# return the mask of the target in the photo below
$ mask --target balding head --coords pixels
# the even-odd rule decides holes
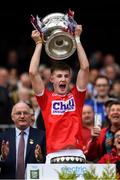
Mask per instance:
[[[12,119],[14,122],[16,127],[20,129],[21,130],[25,129],[30,126],[31,120],[31,116],[30,112],[31,114],[30,110],[31,110],[29,106],[29,105],[22,101],[19,102],[13,106],[12,112],[11,115]]]
[[[12,113],[11,113],[12,115],[15,111],[16,113],[16,110],[20,107],[25,107],[29,110],[27,111],[30,111],[30,108],[28,104],[23,101],[20,101],[18,102],[14,105],[12,109]]]

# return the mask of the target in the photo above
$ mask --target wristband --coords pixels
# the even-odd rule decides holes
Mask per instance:
[[[40,44],[42,43],[42,40],[39,40],[35,42],[37,44],[35,45]]]
[[[75,38],[77,44],[78,44],[82,43],[80,42],[80,38],[81,37],[77,36]]]

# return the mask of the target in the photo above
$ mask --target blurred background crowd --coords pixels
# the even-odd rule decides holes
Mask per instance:
[[[110,10],[108,7],[107,11],[105,6],[94,8],[96,7],[89,8],[88,6],[83,8],[72,8],[75,12],[75,18],[78,23],[83,25],[83,31],[81,39],[90,63],[90,67],[89,84],[88,82],[85,104],[83,108],[83,127],[84,141],[87,144],[91,136],[91,129],[93,129],[94,124],[94,120],[95,114],[100,114],[102,122],[102,127],[108,127],[110,124],[109,113],[109,105],[113,102],[120,100],[120,62],[119,45],[120,35],[119,37],[120,26],[118,23],[120,17],[120,13],[115,9]],[[34,50],[35,45],[31,38],[31,31],[34,29],[30,23],[30,14],[36,15],[37,13],[41,18],[50,13],[57,12],[61,12],[66,13],[68,9],[58,8],[54,9],[48,8],[41,8],[40,12],[36,7],[36,11],[27,12],[23,14],[16,13],[12,12],[10,13],[8,12],[0,13],[2,27],[0,31],[0,102],[0,131],[3,131],[8,128],[14,126],[11,120],[11,110],[14,104],[15,104],[20,100],[28,101],[32,106],[34,110],[33,124],[31,125],[34,127],[45,130],[43,121],[42,116],[35,97],[34,94],[28,72],[30,60]],[[52,86],[49,81],[50,73],[50,69],[52,61],[46,54],[43,47],[41,66],[40,64],[39,68],[39,72],[43,79],[46,86],[51,90]],[[75,83],[77,73],[79,69],[79,65],[77,61],[76,51],[72,56],[64,61],[68,63],[71,67],[72,77],[70,88],[72,88]],[[116,111],[116,118],[118,117],[120,120],[120,113]]]

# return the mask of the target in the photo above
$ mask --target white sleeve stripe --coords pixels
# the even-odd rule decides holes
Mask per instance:
[[[42,92],[38,94],[35,93],[36,96],[42,96],[44,93],[44,89],[43,92]]]
[[[79,92],[83,92],[86,91],[86,87],[85,89],[80,89],[77,85],[77,89]]]

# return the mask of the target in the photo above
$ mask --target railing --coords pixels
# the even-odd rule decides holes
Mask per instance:
[[[0,124],[0,132],[2,132],[10,128],[14,128],[16,126],[13,124]]]

